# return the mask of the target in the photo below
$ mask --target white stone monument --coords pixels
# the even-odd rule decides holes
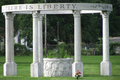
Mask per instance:
[[[43,74],[43,51],[42,45],[43,47],[42,36],[42,16],[45,14],[73,14],[74,18],[74,57],[74,62],[72,65],[72,76],[74,77],[76,71],[78,70],[81,72],[81,76],[83,76],[83,64],[81,60],[81,16],[79,15],[83,14],[94,13],[98,13],[102,14],[103,22],[103,60],[100,65],[101,73],[101,75],[112,75],[112,65],[109,60],[109,15],[112,10],[112,5],[110,4],[91,3],[90,3],[42,3],[38,4],[22,4],[10,5],[6,5],[2,6],[2,13],[4,13],[5,17],[6,40],[6,61],[4,65],[4,76],[12,76],[17,75],[17,65],[14,61],[14,53],[13,34],[13,18],[15,14],[32,14],[33,20],[33,62],[31,65],[31,77],[41,77]]]

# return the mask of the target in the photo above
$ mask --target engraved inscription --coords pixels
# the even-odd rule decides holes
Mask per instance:
[[[58,4],[54,4],[54,9],[58,9]]]
[[[51,9],[51,4],[48,4],[47,7],[47,9]]]
[[[52,3],[54,4],[50,3],[47,3],[43,4],[26,4],[14,5],[2,6],[2,12],[6,12],[17,11],[27,10],[25,11],[29,10],[33,11],[31,10],[57,10],[55,9],[61,10],[59,9],[66,10],[83,10],[81,9],[85,10],[83,9],[87,10],[91,9],[95,10],[93,9],[97,10],[95,9],[101,10],[105,10],[112,11],[112,5],[108,4],[109,5],[105,4],[107,5],[101,4],[89,4],[75,3]]]
[[[92,8],[98,8],[107,9],[111,9],[111,7],[107,5],[103,6],[104,5],[91,5]]]
[[[64,9],[64,7],[65,9],[64,4],[60,4],[60,9]]]

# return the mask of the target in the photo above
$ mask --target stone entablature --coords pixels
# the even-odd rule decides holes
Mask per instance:
[[[41,3],[39,4],[25,4],[11,5],[6,5],[2,6],[2,12],[16,12],[20,11],[18,12],[27,11],[40,11],[47,10],[51,11],[58,10],[56,11],[61,10],[95,10],[99,11],[97,10],[108,11],[112,11],[112,5],[111,4],[107,4],[93,3]]]

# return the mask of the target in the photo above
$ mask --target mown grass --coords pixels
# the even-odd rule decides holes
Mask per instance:
[[[102,56],[82,56],[81,59],[84,65],[84,77],[79,78],[79,80],[120,80],[120,56],[110,56],[110,61],[112,64],[112,76],[101,76],[100,73],[100,63],[102,60]],[[40,77],[38,78],[30,77],[30,65],[32,62],[32,56],[15,56],[15,61],[17,64],[17,76],[11,76],[7,77],[3,76],[3,65],[5,62],[5,58],[4,56],[0,56],[0,80],[77,80],[73,77]]]

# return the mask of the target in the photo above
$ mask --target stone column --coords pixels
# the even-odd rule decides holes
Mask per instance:
[[[109,16],[110,12],[102,12],[101,15],[102,13],[103,27],[103,60],[100,64],[100,70],[101,68],[100,72],[101,70],[101,75],[110,75],[108,76],[112,75],[112,65],[110,61],[109,60]]]
[[[14,18],[15,14],[11,14],[11,21],[10,26],[11,24],[11,31],[10,29],[11,33],[11,56],[12,68],[12,72],[14,72],[10,74],[17,75],[17,65],[14,61]]]
[[[82,78],[83,76],[83,63],[81,61],[81,38],[80,40],[81,36],[81,33],[80,35],[81,31],[81,25],[80,12],[81,11],[78,10],[74,11],[74,15],[73,13],[74,17],[74,59],[75,59],[73,64],[72,65],[72,77],[75,77],[75,73],[77,72],[78,69],[81,73]]]
[[[33,63],[31,65],[31,77],[40,77],[40,69],[39,71],[40,67],[40,64],[38,60],[38,12],[36,11],[34,11],[32,15],[33,17]]]
[[[42,77],[43,73],[43,43],[42,30],[42,21],[43,15],[41,14],[39,14],[38,25],[38,49],[39,61],[41,66],[40,67],[40,74]]]
[[[11,13],[4,13],[5,17],[5,43],[6,47],[5,45],[6,49],[5,47],[6,51],[6,63],[4,65],[4,76],[12,76],[11,71],[12,73],[12,69],[11,56],[11,37],[12,39],[10,31],[11,27],[10,25],[11,21]]]
[[[5,38],[6,52],[6,63],[4,65],[4,76],[13,76],[17,75],[17,65],[14,61],[14,35],[13,30],[14,32],[13,23],[14,14],[10,13],[4,13],[5,17],[5,36],[6,34]]]

